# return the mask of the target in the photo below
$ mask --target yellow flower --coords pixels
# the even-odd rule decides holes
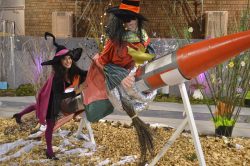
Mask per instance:
[[[214,83],[215,83],[216,79],[215,75],[213,74],[210,75],[211,79],[211,82]]]
[[[234,62],[231,61],[228,65],[231,69],[232,68],[234,67]]]
[[[215,79],[215,74],[211,74],[210,77],[213,79]]]

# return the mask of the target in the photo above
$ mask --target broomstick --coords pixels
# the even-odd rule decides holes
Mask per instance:
[[[132,124],[135,128],[137,133],[140,146],[141,156],[139,165],[145,165],[147,156],[147,151],[149,151],[153,157],[154,148],[153,143],[153,139],[152,132],[147,124],[142,121],[137,115],[133,107],[128,100],[129,99],[124,98],[120,93],[121,98],[122,106],[125,111],[132,120]],[[101,70],[92,57],[86,52],[87,54],[87,56],[98,69],[99,70]],[[104,72],[103,69],[102,72]]]
[[[137,115],[135,111],[133,106],[130,103],[125,97],[121,97],[121,100],[123,108],[126,112],[131,118],[132,120],[132,124],[135,128],[138,135],[139,145],[140,143],[141,156],[140,161],[140,165],[144,165],[146,164],[147,150],[150,152],[153,157],[154,149],[152,133],[151,128],[150,130],[149,125],[145,124]]]

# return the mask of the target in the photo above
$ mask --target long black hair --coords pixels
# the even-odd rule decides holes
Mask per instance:
[[[66,68],[61,64],[61,61],[60,61],[57,63],[52,65],[53,71],[54,71],[54,75],[56,83],[61,83],[65,81],[66,76],[66,74],[69,79],[71,83],[72,83],[75,76],[80,74],[80,70],[81,70],[73,60],[72,59],[72,64],[70,68],[70,70],[69,68],[67,72]]]
[[[111,13],[110,12],[110,17],[109,17],[106,29],[106,33],[109,38],[110,39],[115,42],[118,42],[120,46],[121,45],[123,41],[123,37],[126,35],[126,31],[124,27],[124,22],[122,17],[118,17]],[[139,19],[138,20],[138,37],[140,38],[140,42],[142,43],[146,41],[143,41],[142,30],[144,22],[143,20]]]

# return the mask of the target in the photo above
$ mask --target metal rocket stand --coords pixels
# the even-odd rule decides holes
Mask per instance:
[[[93,130],[92,130],[90,122],[88,121],[86,115],[85,111],[83,111],[82,114],[82,118],[78,127],[78,129],[76,133],[76,137],[80,138],[82,133],[82,130],[84,126],[85,124],[85,126],[88,131],[89,138],[92,144],[95,145],[96,145],[96,143],[94,137]]]
[[[190,103],[186,88],[185,84],[183,83],[179,84],[179,86],[182,98],[186,114],[186,117],[178,127],[174,133],[168,141],[157,155],[152,161],[149,165],[149,166],[153,166],[158,162],[161,157],[163,157],[166,152],[183,131],[187,123],[188,123],[190,128],[195,147],[196,152],[199,162],[200,166],[206,166],[204,156],[200,142],[197,130],[194,119]]]
[[[89,122],[87,118],[86,113],[87,112],[83,111],[81,117],[82,117],[79,124],[78,129],[75,135],[77,138],[81,138],[82,134],[82,130],[84,126],[85,126],[88,131],[89,139],[93,145],[97,145],[96,144],[94,137],[93,131],[91,127],[91,123]],[[83,93],[81,93],[81,97],[83,100],[84,96]]]

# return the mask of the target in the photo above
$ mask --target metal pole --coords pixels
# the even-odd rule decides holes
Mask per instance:
[[[93,131],[91,127],[91,124],[88,120],[86,116],[86,112],[84,111],[83,110],[82,117],[82,118],[78,127],[78,129],[76,133],[76,137],[79,138],[80,138],[81,133],[82,135],[82,130],[84,126],[85,126],[88,132],[89,138],[89,139],[93,145],[97,145],[96,144],[94,137]],[[82,98],[84,97],[83,93],[81,93]]]
[[[203,152],[202,149],[198,134],[196,126],[193,115],[190,102],[189,99],[186,88],[184,83],[181,83],[179,86],[179,87],[181,94],[185,110],[188,121],[189,126],[191,131],[192,137],[193,138],[196,151],[197,156],[199,161],[200,166],[206,166],[206,165]]]
[[[12,83],[11,88],[15,88],[16,83],[15,74],[15,60],[14,55],[15,57],[14,52],[14,44],[15,46],[14,40],[14,36],[11,35],[10,38],[11,48],[10,46],[11,60],[10,64],[11,62],[10,66],[13,76],[12,80],[13,79]]]
[[[4,20],[2,21],[3,27],[3,35],[5,35],[6,31],[6,20]]]
[[[75,37],[77,37],[78,26],[77,28],[78,25],[77,24],[78,21],[77,16],[77,11],[78,1],[76,0],[75,3]]]
[[[190,130],[191,130],[192,138],[194,141],[196,152],[199,162],[200,166],[206,166],[206,165],[203,153],[200,142],[197,130],[194,119],[191,107],[188,96],[186,88],[184,83],[179,84],[179,86],[182,98],[186,114],[186,117],[178,127],[177,129],[168,141],[157,155],[152,161],[149,165],[149,166],[153,166],[158,162],[160,158],[164,156],[164,155],[174,142],[179,136],[184,129],[187,123],[188,122]]]
[[[15,55],[14,50],[15,46],[15,42],[14,38],[15,34],[15,22],[13,21],[10,22],[11,24],[9,32],[11,35],[10,34],[11,48],[11,65],[13,76],[13,88],[16,88],[16,83],[15,68]]]
[[[157,155],[152,161],[149,165],[150,166],[154,166],[160,159],[160,158],[164,156],[164,155],[174,142],[179,136],[184,129],[188,121],[186,117],[178,127],[174,133],[168,141]]]
[[[79,138],[82,133],[82,130],[84,126],[84,111],[82,114],[82,117],[79,124],[78,129],[76,133],[76,137]],[[85,126],[86,128],[86,125]]]
[[[96,144],[94,137],[93,130],[92,130],[90,122],[88,121],[86,116],[86,112],[84,110],[83,114],[83,118],[85,122],[85,124],[89,134],[89,137],[93,145],[97,145]]]
[[[10,34],[13,36],[15,36],[15,23],[16,22],[12,21],[11,22]]]

